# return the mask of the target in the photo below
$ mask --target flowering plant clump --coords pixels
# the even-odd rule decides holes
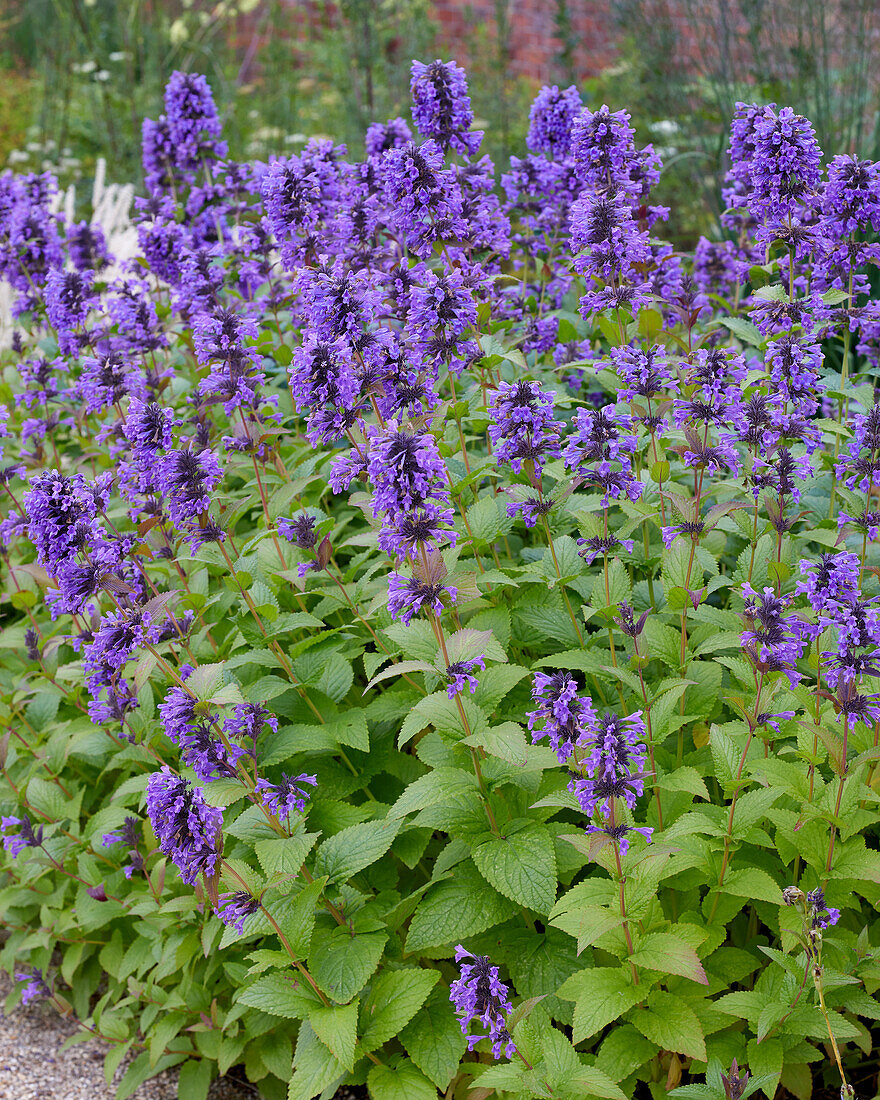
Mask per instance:
[[[530,113],[529,152],[499,172],[481,152],[462,68],[440,61],[412,65],[412,118],[371,125],[361,161],[324,138],[267,164],[230,161],[210,88],[201,76],[174,74],[160,118],[143,123],[146,193],[136,201],[137,255],[116,258],[99,228],[58,216],[51,175],[0,175],[0,274],[17,295],[0,388],[2,626],[0,776],[2,959],[20,1000],[46,999],[112,1045],[105,1066],[122,1099],[164,1068],[180,1065],[180,1097],[197,1100],[233,1066],[269,1100],[329,1098],[341,1084],[364,1085],[375,1100],[481,1097],[798,1097],[877,1089],[871,1030],[880,1014],[880,830],[880,412],[872,382],[880,362],[880,310],[869,294],[880,220],[880,166],[847,154],[824,162],[810,123],[786,107],[739,104],[732,126],[723,241],[701,240],[691,256],[662,241],[668,211],[651,201],[663,164],[653,148],[637,146],[627,112],[583,106],[577,89],[543,88]]]

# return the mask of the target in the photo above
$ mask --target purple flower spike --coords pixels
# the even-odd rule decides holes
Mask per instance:
[[[824,930],[838,922],[840,915],[840,910],[827,906],[823,888],[818,888],[806,894],[806,902],[811,920],[811,928]]]
[[[245,891],[238,891],[220,895],[219,905],[215,910],[216,914],[224,924],[234,928],[239,935],[243,935],[245,922],[249,916],[258,911],[261,906],[261,901]]]
[[[28,968],[15,972],[15,981],[25,983],[22,993],[22,1004],[26,1005],[33,1000],[45,998],[51,996],[51,992],[44,979],[42,971],[35,968]]]
[[[303,784],[317,786],[317,776],[304,774],[294,777],[282,773],[281,782],[274,784],[263,778],[257,779],[256,791],[261,793],[263,804],[273,813],[280,818],[286,817],[295,810],[304,813],[306,803],[311,796]]]
[[[450,699],[462,692],[468,686],[471,694],[475,692],[479,682],[477,677],[471,674],[475,667],[485,671],[485,655],[481,655],[475,659],[455,662],[447,667],[446,674],[449,682],[447,686],[447,694]]]
[[[400,618],[405,625],[427,605],[438,618],[442,614],[444,607],[442,598],[445,593],[451,602],[455,602],[458,592],[457,588],[439,583],[429,583],[419,580],[416,576],[408,577],[392,572],[389,576],[389,591],[388,608],[393,619]]]
[[[573,753],[575,746],[582,745],[589,736],[596,718],[596,714],[590,697],[582,698],[577,695],[577,683],[569,672],[561,671],[549,675],[539,672],[535,674],[532,690],[532,697],[537,704],[536,709],[528,713],[528,724],[535,744],[546,735],[561,764],[566,763]],[[543,727],[536,731],[535,727],[538,722],[543,722]]]
[[[201,788],[193,785],[164,766],[161,770],[152,774],[148,780],[146,800],[148,813],[161,849],[176,865],[183,881],[192,886],[199,874],[213,875],[217,869],[222,849],[222,810],[209,806],[205,801]]]
[[[530,150],[558,160],[568,157],[571,151],[572,129],[575,120],[583,109],[579,92],[574,84],[563,90],[554,85],[541,88],[530,109],[530,125],[526,142]]]
[[[450,148],[461,154],[473,156],[478,150],[483,133],[469,131],[473,119],[465,72],[453,61],[445,63],[439,60],[425,64],[414,60],[411,69],[412,114],[416,127],[424,137],[435,140],[444,151]]]
[[[471,1050],[485,1037],[492,1041],[494,1058],[499,1059],[503,1052],[508,1057],[512,1056],[516,1048],[506,1027],[507,1016],[512,1010],[508,987],[500,981],[498,966],[491,966],[488,956],[475,956],[459,945],[455,953],[456,963],[469,958],[474,962],[461,964],[461,977],[450,985],[450,998],[460,1019],[461,1028]],[[479,1020],[488,1030],[485,1035],[467,1035],[470,1022],[475,1019]]]
[[[2,838],[3,847],[9,852],[14,860],[25,847],[38,847],[42,845],[43,831],[42,826],[37,826],[36,831],[27,816],[20,818],[10,816],[0,818],[0,830],[4,834]],[[19,826],[15,833],[7,833],[6,830]]]

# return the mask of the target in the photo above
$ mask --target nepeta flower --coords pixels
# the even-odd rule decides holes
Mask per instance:
[[[416,560],[424,549],[437,550],[442,543],[448,542],[454,546],[458,536],[453,528],[454,512],[452,508],[439,508],[429,502],[426,507],[409,512],[401,513],[384,523],[378,537],[379,547],[390,556]]]
[[[874,541],[880,534],[880,513],[865,511],[855,517],[841,511],[838,516],[837,522],[839,528],[850,527],[866,535],[869,540]]]
[[[454,62],[443,63],[440,59],[427,64],[413,60],[411,71],[412,114],[416,127],[424,137],[435,140],[443,151],[451,148],[459,153],[472,156],[477,152],[483,133],[469,131],[473,119],[465,72]]]
[[[515,1052],[515,1046],[506,1028],[506,1017],[512,1010],[507,986],[500,981],[498,967],[491,965],[487,956],[474,956],[460,945],[456,947],[455,958],[457,963],[467,958],[472,959],[472,963],[462,963],[460,977],[450,985],[450,997],[460,1018],[461,1029],[466,1036],[470,1051],[482,1038],[489,1038],[493,1044],[493,1053],[496,1059],[501,1057],[502,1050],[509,1058]],[[467,1035],[470,1022],[477,1018],[488,1030],[487,1035]]]
[[[812,929],[824,930],[838,922],[840,915],[840,910],[827,906],[823,888],[818,888],[807,893],[805,898]]]
[[[537,704],[536,709],[528,713],[528,726],[532,733],[532,739],[534,744],[546,736],[561,763],[565,763],[572,755],[575,747],[583,744],[596,718],[596,714],[590,697],[582,698],[577,694],[577,683],[569,672],[561,671],[549,675],[539,672],[535,674],[532,690],[532,697]],[[543,722],[542,729],[534,730],[537,722]]]
[[[245,922],[249,916],[261,909],[261,901],[246,891],[237,891],[220,895],[219,904],[215,909],[215,913],[223,923],[235,929],[239,935],[243,934]]]
[[[585,108],[573,119],[571,139],[571,152],[584,185],[593,190],[609,189],[628,180],[630,162],[635,150],[633,141],[634,131],[629,123],[630,115],[625,111],[612,112],[605,104],[595,111]]]
[[[468,685],[471,695],[475,692],[479,682],[477,677],[471,674],[475,667],[485,671],[485,654],[470,660],[455,662],[447,667],[446,674],[448,680],[447,693],[450,700],[463,691]]]
[[[776,594],[772,587],[766,587],[760,595],[748,584],[743,584],[742,590],[746,599],[743,615],[749,627],[741,636],[741,644],[754,662],[768,666],[767,671],[785,671],[790,679],[799,677],[790,666],[801,656],[808,630],[808,624],[794,616],[785,613],[789,603],[787,599]]]
[[[631,455],[637,447],[636,437],[629,434],[633,421],[627,414],[616,414],[611,405],[604,409],[578,409],[573,432],[569,437],[563,453],[566,468],[575,470],[576,474],[590,485],[603,492],[603,507],[607,506],[610,497],[617,499],[625,494],[630,500],[636,500],[642,495],[643,485],[631,472]],[[619,469],[613,468],[612,463],[619,465]]]
[[[694,522],[686,521],[679,524],[662,527],[661,532],[665,548],[669,549],[676,538],[680,536],[689,536],[693,541],[697,541],[699,537],[704,533],[705,527],[704,523],[698,521]]]
[[[418,147],[412,144],[389,150],[382,158],[382,180],[385,200],[395,230],[407,247],[421,259],[428,256],[435,241],[460,237],[467,231],[461,215],[463,199],[459,188],[450,188],[442,151],[436,142],[429,140]]]
[[[51,569],[67,558],[72,556],[98,533],[95,521],[98,509],[103,508],[110,481],[104,478],[90,487],[82,475],[66,476],[55,469],[36,474],[24,499],[24,505],[29,522],[28,534],[42,564]]]
[[[868,729],[872,729],[880,720],[880,693],[865,694],[858,692],[855,681],[859,675],[879,676],[880,672],[878,665],[879,652],[875,652],[866,662],[864,667],[855,669],[851,677],[840,676],[837,680],[837,697],[838,721],[845,717],[849,721],[851,729],[855,722],[862,722]],[[827,675],[831,662],[826,667],[826,681],[833,687],[831,678]]]
[[[234,778],[238,775],[237,763],[246,752],[242,747],[234,744],[228,747],[213,734],[211,727],[207,721],[201,719],[181,738],[181,758],[186,765],[192,768],[198,778],[204,782],[210,782],[216,779]]]
[[[400,116],[383,123],[375,123],[370,125],[366,131],[365,140],[366,152],[368,156],[379,156],[390,149],[401,147],[411,141],[411,132],[405,121]]]
[[[448,505],[446,466],[438,451],[434,437],[426,432],[413,432],[390,424],[385,431],[376,431],[372,438],[367,469],[374,488],[372,505],[374,516],[384,515],[391,522],[402,512],[411,512],[424,508],[432,510]]]
[[[643,742],[645,727],[640,711],[628,716],[621,717],[608,712],[598,718],[594,717],[589,727],[587,745],[590,751],[583,765],[586,773],[584,777],[573,779],[571,786],[585,815],[591,817],[597,809],[606,819],[612,816],[612,799],[622,799],[631,810],[644,789],[643,770],[647,752]]]
[[[780,734],[779,721],[784,720],[790,720],[796,717],[795,711],[784,711],[773,714],[769,712],[761,712],[755,717],[755,723],[756,727],[766,726],[774,730],[777,735]]]
[[[456,587],[439,583],[427,583],[415,576],[407,577],[392,571],[389,575],[389,587],[388,608],[392,619],[400,618],[404,625],[408,625],[413,616],[418,614],[424,607],[429,607],[438,618],[443,612],[443,596],[446,595],[451,603],[455,602],[458,592]]]
[[[14,976],[16,981],[24,984],[21,1002],[24,1006],[36,999],[40,999],[51,996],[51,991],[45,981],[41,970],[34,968],[29,968],[16,971]]]
[[[148,779],[146,796],[147,810],[161,849],[176,865],[183,881],[192,886],[200,872],[210,876],[216,872],[222,849],[222,810],[208,805],[200,788],[173,773],[167,765]]]
[[[580,548],[578,552],[584,559],[587,565],[591,565],[596,557],[608,555],[618,548],[621,547],[631,554],[634,547],[634,540],[624,539],[619,539],[615,536],[597,536],[586,538],[578,538],[577,543]]]
[[[286,817],[295,810],[304,813],[306,803],[311,796],[303,784],[317,786],[317,777],[303,773],[295,778],[283,773],[279,783],[274,784],[263,778],[258,778],[255,790],[261,794],[263,803],[269,810],[280,818]]]
[[[70,258],[75,268],[80,272],[91,271],[100,271],[110,263],[112,258],[109,252],[102,227],[96,223],[90,223],[84,220],[69,225],[67,229],[67,241]]]
[[[746,1069],[741,1077],[737,1060],[734,1058],[728,1075],[721,1074],[721,1080],[724,1091],[725,1100],[742,1100],[750,1075],[750,1070]]]
[[[549,497],[541,497],[534,495],[528,495],[523,499],[506,504],[506,512],[509,517],[514,518],[520,515],[526,527],[530,529],[534,528],[538,520],[547,515],[554,508],[554,500]]]
[[[68,271],[53,268],[46,282],[46,306],[49,322],[56,331],[61,351],[65,354],[75,355],[79,351],[80,343],[75,331],[81,328],[98,299],[92,292],[93,272]]]
[[[158,481],[166,497],[170,516],[176,524],[195,519],[208,508],[211,499],[210,494],[222,478],[222,469],[215,453],[209,450],[196,451],[187,449],[171,450],[160,461],[158,468]]]
[[[583,109],[579,92],[574,84],[563,90],[556,86],[545,86],[539,92],[532,104],[529,117],[530,123],[527,139],[529,149],[536,153],[542,153],[552,158],[563,159],[570,154],[572,139],[572,128],[575,120]]]
[[[314,530],[316,521],[314,516],[303,514],[290,520],[282,518],[278,520],[278,533],[289,542],[295,544],[300,548],[308,550],[313,549],[317,541],[317,537]]]
[[[40,847],[43,839],[43,829],[40,825],[35,829],[27,816],[20,818],[12,816],[0,817],[0,830],[3,834],[2,839],[3,846],[10,854],[14,860],[25,847]],[[12,829],[18,827],[16,832],[9,833],[5,830]]]
[[[655,397],[667,390],[673,391],[678,389],[678,382],[670,372],[664,349],[657,344],[645,350],[628,347],[613,348],[610,353],[613,364],[625,386],[619,393],[620,400],[632,402],[636,397],[648,398]]]
[[[278,729],[278,720],[276,716],[260,705],[248,703],[235,705],[233,717],[226,720],[223,727],[228,736],[241,740],[250,739],[255,743],[264,727],[267,726],[276,734]]]
[[[115,831],[102,836],[102,846],[110,846],[116,843],[124,843],[128,850],[128,856],[129,862],[122,867],[123,873],[127,879],[131,879],[133,875],[144,871],[144,857],[138,852],[138,847],[142,834],[142,824],[136,817],[127,816],[119,829]]]
[[[880,404],[875,404],[867,413],[856,417],[851,440],[846,454],[842,454],[835,465],[836,476],[843,478],[847,487],[851,489],[857,485],[862,492],[869,494],[872,486],[880,473]]]
[[[543,391],[539,383],[532,381],[521,381],[514,384],[500,383],[489,405],[489,411],[494,419],[488,430],[498,466],[509,463],[516,473],[520,473],[524,462],[532,463],[534,479],[541,478],[544,463],[549,459],[560,457],[560,437],[562,425],[552,417],[553,399],[556,393]]]
[[[817,562],[802,559],[799,563],[799,571],[805,579],[799,580],[796,585],[796,593],[806,593],[811,605],[816,612],[824,611],[833,601],[848,601],[858,596],[860,567],[858,556],[853,553],[841,552],[837,554],[821,553]]]
[[[172,429],[175,421],[173,409],[154,402],[145,403],[135,398],[130,401],[124,428],[125,435],[134,451],[147,451],[151,458],[155,458],[161,450],[169,450],[172,445]]]
[[[767,107],[754,118],[754,146],[750,159],[750,171],[752,191],[748,198],[750,210],[756,218],[782,219],[796,213],[801,203],[815,192],[820,180],[820,164],[822,154],[811,123],[788,107],[781,108],[778,112],[772,107]]]

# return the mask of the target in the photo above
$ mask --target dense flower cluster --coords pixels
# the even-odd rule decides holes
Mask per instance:
[[[0,175],[0,277],[12,290],[14,330],[0,360],[0,563],[4,576],[0,817],[11,952],[35,952],[17,972],[25,1000],[48,995],[63,1008],[56,975],[77,974],[76,1011],[87,1011],[106,970],[107,999],[93,1012],[113,1030],[140,999],[181,1025],[173,1048],[160,1022],[141,1058],[241,1059],[256,1079],[293,1071],[269,1096],[331,1094],[347,1072],[378,1095],[399,1064],[401,1090],[461,1092],[449,1060],[425,1056],[423,1027],[446,1028],[430,974],[460,962],[450,993],[462,1027],[443,1036],[460,1054],[486,1037],[510,1067],[464,1063],[475,1087],[520,1093],[632,1095],[708,1065],[716,1093],[740,1096],[749,1078],[733,1056],[764,1058],[766,1089],[808,1096],[809,1075],[832,1065],[807,1040],[860,1043],[849,1017],[874,1018],[865,907],[876,905],[875,815],[880,717],[880,406],[869,383],[880,364],[880,305],[872,299],[870,265],[880,262],[880,165],[849,153],[824,160],[811,123],[788,106],[739,104],[732,123],[721,235],[688,251],[664,241],[660,151],[639,144],[628,112],[585,102],[577,88],[542,87],[530,111],[526,154],[497,169],[482,149],[463,69],[440,60],[411,66],[412,115],[370,125],[362,155],[319,137],[265,163],[231,161],[210,87],[200,74],[174,72],[160,117],[143,123],[144,194],[134,204],[138,255],[122,260],[99,225],[66,217],[51,175]],[[392,1057],[367,1066],[387,998],[407,1004],[420,1005],[392,1036]],[[770,902],[801,905],[806,969],[792,966],[791,932]],[[266,1038],[267,1015],[280,1004],[301,1022],[295,1048]],[[172,1001],[163,982],[197,969],[205,988]],[[841,1028],[792,1014],[844,1009],[850,985],[859,993]],[[751,985],[716,1010],[713,999],[735,971]],[[535,1017],[523,1025],[509,1018],[518,995]],[[822,968],[847,978],[824,991]]]

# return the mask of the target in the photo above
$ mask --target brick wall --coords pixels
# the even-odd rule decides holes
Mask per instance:
[[[497,37],[497,8],[504,12],[509,24],[510,71],[515,76],[521,76],[537,83],[551,82],[560,78],[559,55],[563,45],[558,36],[556,0],[509,0],[497,6],[494,0],[432,0],[432,15],[439,28],[439,41],[451,55],[461,60],[467,56],[469,36],[476,25],[483,24],[492,39]],[[571,33],[575,40],[572,58],[575,80],[580,81],[607,67],[614,60],[616,39],[619,33],[610,14],[610,0],[569,0],[566,5]]]

